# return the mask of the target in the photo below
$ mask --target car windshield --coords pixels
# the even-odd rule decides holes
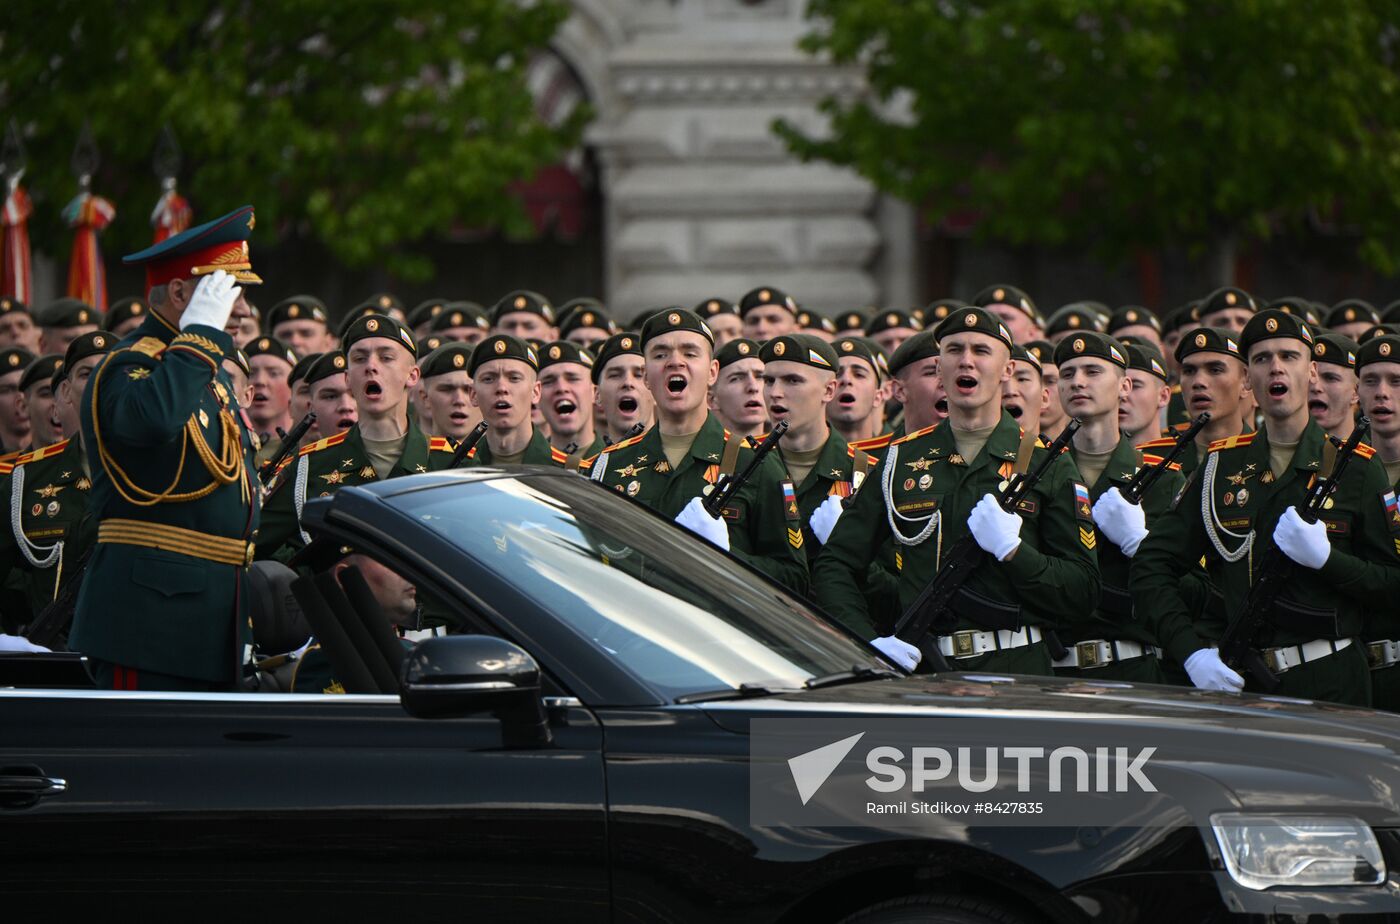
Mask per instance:
[[[545,608],[666,697],[678,698],[711,692],[801,688],[809,680],[847,671],[889,670],[874,653],[791,596],[707,544],[634,503],[613,495],[579,477],[527,476],[486,480],[394,496],[393,504],[443,536],[513,586],[524,589]]]

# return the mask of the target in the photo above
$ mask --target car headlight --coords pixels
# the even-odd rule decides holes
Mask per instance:
[[[1379,885],[1386,879],[1385,866],[1378,841],[1370,827],[1356,817],[1317,815],[1261,815],[1241,813],[1221,813],[1210,816],[1212,827],[1230,877],[1240,885],[1257,891],[1277,887],[1303,888],[1329,886]]]

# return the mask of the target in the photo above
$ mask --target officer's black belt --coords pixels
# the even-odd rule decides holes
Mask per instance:
[[[99,544],[117,544],[139,546],[173,552],[228,565],[244,566],[252,562],[254,551],[254,544],[242,539],[218,536],[170,525],[124,519],[107,519],[99,523],[97,540]]]

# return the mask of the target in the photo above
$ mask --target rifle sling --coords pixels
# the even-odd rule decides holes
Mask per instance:
[[[1031,430],[1025,430],[1022,434],[1013,469],[1013,474],[1024,475],[1029,471],[1034,449],[1038,438],[1036,433]]]

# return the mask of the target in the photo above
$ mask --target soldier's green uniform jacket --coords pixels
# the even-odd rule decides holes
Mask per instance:
[[[1095,527],[1095,546],[1102,585],[1098,606],[1067,621],[1060,635],[1066,646],[1088,639],[1123,640],[1156,646],[1156,638],[1132,606],[1129,584],[1130,559]],[[1111,488],[1126,489],[1139,468],[1155,466],[1162,462],[1162,457],[1142,452],[1125,439],[1120,439],[1101,474],[1090,488],[1090,495],[1094,504]],[[1158,477],[1141,502],[1149,529],[1165,511],[1185,483],[1178,467],[1174,463]],[[1149,656],[1135,666],[1134,676],[1117,676],[1123,669],[1116,663],[1084,670],[1084,675],[1108,678],[1113,673],[1116,679],[1137,679],[1146,682],[1162,682],[1153,657]]]
[[[91,480],[84,470],[83,450],[79,440],[68,439],[20,456],[0,486],[0,496],[8,500],[9,522],[0,533],[0,573],[18,574],[28,603],[30,616],[36,615],[55,598],[56,579],[72,577],[71,570],[96,539],[96,522],[88,515]]]
[[[1167,410],[1166,422],[1169,429],[1175,429],[1182,426],[1189,426],[1192,417],[1187,411],[1181,385],[1175,382],[1170,389],[1170,395]]]
[[[967,520],[972,507],[1011,475],[1021,441],[1021,429],[1006,412],[978,456],[966,461],[959,455],[951,426],[939,425],[914,432],[893,443],[835,527],[814,568],[812,597],[855,631],[871,638],[890,617],[867,612],[858,579],[884,544],[893,537],[884,489],[887,470],[894,518],[906,540],[928,533],[913,545],[900,542],[899,607],[904,611],[939,569],[941,553],[969,534]],[[937,628],[940,635],[962,630],[1016,629],[1018,625],[1055,627],[1094,607],[1100,590],[1092,515],[1074,463],[1067,454],[1053,462],[1046,475],[1019,506],[1021,546],[1004,563],[988,558],[963,588],[994,602],[998,608],[977,608],[968,597],[959,607],[954,624]],[[1044,458],[1044,448],[1032,451],[1032,469]],[[1042,672],[1049,672],[1048,655]]]
[[[520,465],[551,465],[564,466],[569,457],[560,450],[553,448],[540,430],[535,427],[531,440],[526,446]],[[493,457],[487,438],[483,437],[476,444],[468,455],[467,461],[463,464],[468,467],[494,465]]]
[[[1225,598],[1224,613],[1237,613],[1244,602],[1280,516],[1288,506],[1299,506],[1323,462],[1324,432],[1310,419],[1288,468],[1276,479],[1271,470],[1267,435],[1265,430],[1212,443],[1206,462],[1166,514],[1158,518],[1134,558],[1130,581],[1135,604],[1172,659],[1180,663],[1224,632],[1221,614],[1208,610],[1198,619],[1183,600],[1178,578],[1204,556],[1211,579]],[[1387,507],[1394,500],[1384,470],[1370,448],[1362,446],[1322,513],[1332,548],[1321,570],[1295,565],[1272,618],[1272,626],[1254,641],[1259,648],[1291,646],[1317,639],[1346,639],[1360,636],[1367,611],[1400,595],[1400,522]],[[1353,643],[1348,649],[1279,674],[1282,694],[1354,703],[1369,703],[1369,683],[1362,646]],[[1253,547],[1240,553],[1247,536],[1253,535]],[[1202,495],[1208,499],[1208,513],[1203,512]]]
[[[709,414],[686,456],[674,470],[666,459],[658,426],[638,436],[609,447],[592,462],[590,478],[638,500],[667,518],[673,518],[720,477],[721,460],[732,437],[713,414]],[[784,493],[793,490],[779,458],[771,453],[751,480],[740,489],[722,515],[728,524],[731,554],[800,593],[807,589],[807,564],[802,526],[794,497],[790,505]],[[743,471],[753,452],[746,446],[738,450],[735,472]]]
[[[1368,659],[1372,666],[1371,678],[1372,682],[1373,704],[1376,708],[1400,712],[1400,662],[1384,666],[1379,646],[1388,643],[1391,647],[1400,642],[1400,608],[1393,605],[1371,606],[1368,611],[1363,640],[1368,643]],[[1391,529],[1397,533],[1396,541],[1400,544],[1400,503],[1393,505],[1390,514]],[[1400,487],[1399,483],[1391,487],[1392,496]]]
[[[305,542],[300,530],[300,512],[306,500],[330,494],[341,487],[365,484],[379,480],[361,437],[360,428],[356,426],[302,447],[295,458],[285,461],[271,484],[264,504],[263,521],[257,540],[258,558],[272,557],[287,547],[300,547]],[[426,437],[410,413],[406,440],[402,453],[387,478],[445,469],[453,458],[453,445],[445,437]]]
[[[814,512],[830,496],[846,497],[853,493],[853,480],[856,467],[856,449],[832,429],[815,464],[795,490],[804,538],[804,547],[813,550],[814,556],[820,544],[808,525]],[[870,460],[867,454],[863,474],[868,473]]]
[[[1198,447],[1194,441],[1185,446],[1174,460],[1184,479],[1189,479],[1199,467],[1202,460]],[[1167,436],[1138,443],[1136,448],[1141,451],[1156,455],[1164,455],[1171,450],[1175,443],[1175,436]]]
[[[249,428],[220,362],[235,349],[225,331],[196,323],[183,332],[154,312],[95,367],[82,398],[81,425],[93,483],[88,501],[98,522],[98,536],[77,601],[69,647],[111,664],[218,684],[233,683],[247,625],[241,588],[251,556],[250,540],[258,526],[259,508]]]

